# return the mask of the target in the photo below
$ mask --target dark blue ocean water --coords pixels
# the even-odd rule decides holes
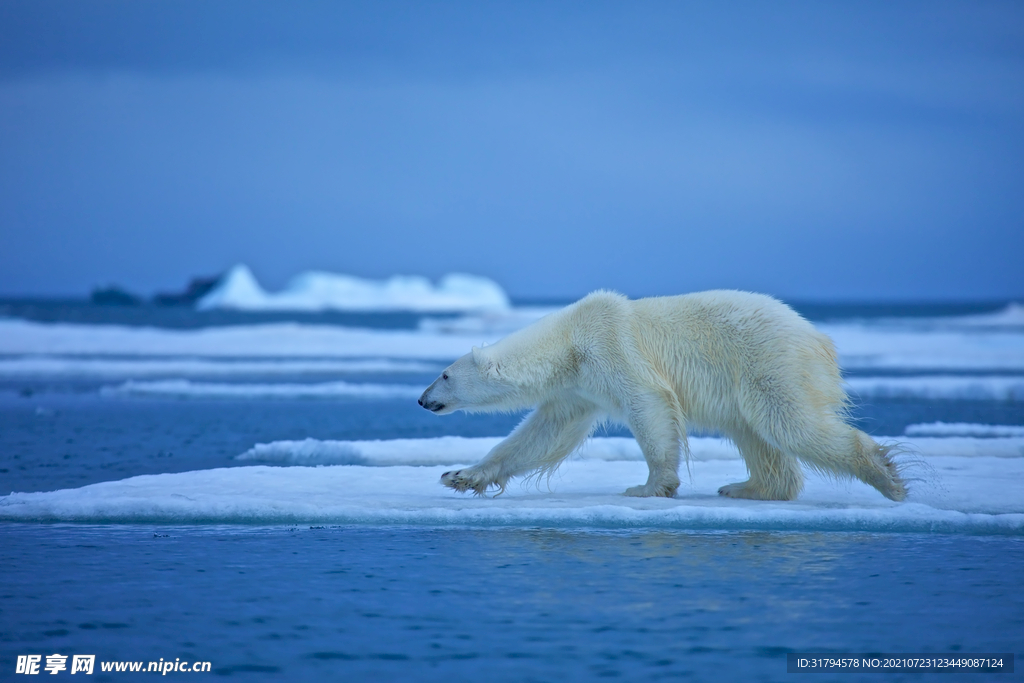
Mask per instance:
[[[786,673],[787,651],[960,653],[1024,651],[1024,538],[952,535],[769,532],[607,531],[529,528],[102,526],[1,523],[0,528],[0,680],[13,679],[18,654],[96,654],[98,660],[204,660],[212,662],[211,674],[171,673],[171,677],[258,680],[418,681],[719,680],[780,681],[803,675]],[[496,436],[507,434],[521,416],[454,415],[440,420],[407,400],[167,398],[102,395],[98,390],[108,379],[9,376],[0,380],[0,492],[56,490],[144,474],[239,466],[232,458],[257,443],[286,439],[385,439],[449,435]],[[878,399],[855,406],[853,417],[871,434],[900,435],[907,424],[937,421],[1024,425],[1021,403],[1011,401]],[[199,314],[95,310],[78,305],[62,313],[41,305],[35,318],[188,327],[245,322],[245,317],[205,320]],[[807,674],[815,680],[1008,680],[1022,677],[954,674]],[[431,374],[373,375],[332,375],[333,380],[427,384]],[[326,321],[392,328],[413,326],[404,317]],[[131,674],[97,674],[88,680],[132,680]]]
[[[1024,594],[1021,589],[1024,543],[1022,538],[838,533],[689,532],[659,531],[604,532],[532,529],[91,527],[8,525],[0,553],[6,579],[0,593],[3,622],[0,656],[10,673],[16,654],[95,654],[99,660],[211,660],[214,674],[257,680],[334,680],[499,681],[630,680],[786,680],[787,651],[872,652],[1019,652],[1024,625]],[[922,675],[835,674],[814,680],[919,680]],[[987,674],[947,676],[941,680],[986,680]],[[96,680],[120,680],[127,674],[109,674]]]

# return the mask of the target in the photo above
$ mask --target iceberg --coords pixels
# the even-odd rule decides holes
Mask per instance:
[[[269,293],[263,289],[247,266],[238,264],[223,276],[219,284],[197,303],[199,310],[225,308],[255,311],[401,311],[424,312],[503,311],[510,308],[509,298],[499,285],[487,278],[463,274],[446,274],[435,287],[427,278],[416,276],[395,276],[383,281],[376,281],[325,272],[313,271],[297,275],[281,292]]]

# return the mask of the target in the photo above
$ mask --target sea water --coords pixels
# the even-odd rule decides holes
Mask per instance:
[[[0,323],[0,494],[0,610],[0,679],[14,678],[19,655],[69,655],[93,654],[97,661],[210,661],[210,674],[170,672],[169,677],[241,676],[253,680],[588,680],[592,679],[785,680],[787,652],[929,652],[939,654],[1024,651],[1024,324],[1017,309],[852,311],[824,306],[810,312],[835,339],[855,398],[854,418],[865,431],[910,445],[911,494],[906,504],[891,503],[863,484],[809,477],[806,492],[792,504],[733,501],[715,496],[716,487],[745,476],[735,448],[713,435],[694,435],[689,473],[674,501],[624,499],[619,492],[647,476],[638,450],[621,428],[608,427],[549,481],[512,487],[500,498],[463,497],[436,484],[441,471],[480,458],[522,415],[436,417],[417,407],[414,396],[454,357],[544,312],[521,307],[503,316],[279,316],[268,318],[36,303],[11,305]],[[103,673],[96,664],[95,680],[151,679],[153,674]],[[877,680],[877,674],[817,675],[818,680]],[[898,674],[885,680],[954,679],[942,674]],[[990,680],[991,674],[953,675],[957,679]]]

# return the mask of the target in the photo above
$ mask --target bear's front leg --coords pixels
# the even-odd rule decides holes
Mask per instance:
[[[497,485],[500,489],[499,493],[504,490],[504,484],[497,481],[496,477],[487,470],[479,466],[469,467],[460,470],[445,472],[440,479],[440,483],[459,492],[465,492],[471,490],[477,495],[483,495],[491,485]]]
[[[630,407],[629,426],[641,448],[649,468],[649,476],[646,484],[628,488],[623,495],[637,497],[674,497],[680,484],[678,469],[681,450],[685,448],[685,430],[677,400],[669,389],[654,389],[638,392]]]

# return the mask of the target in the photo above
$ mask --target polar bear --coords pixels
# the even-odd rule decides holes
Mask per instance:
[[[628,425],[641,448],[650,471],[647,483],[626,489],[625,496],[674,496],[680,483],[678,472],[681,454],[688,454],[686,430],[689,426],[722,433],[736,443],[749,471],[749,480],[720,487],[719,495],[760,500],[793,500],[803,488],[801,461],[813,469],[840,478],[856,477],[896,502],[906,497],[906,486],[886,447],[846,422],[847,401],[832,341],[789,307],[767,295],[723,290],[677,296],[631,300],[612,292],[598,291],[485,348],[476,348],[450,365],[423,393],[418,404],[434,413],[507,411],[529,408],[536,409],[476,466],[443,474],[441,483],[456,490],[482,494],[492,485],[502,492],[512,477],[554,470],[605,419]]]

